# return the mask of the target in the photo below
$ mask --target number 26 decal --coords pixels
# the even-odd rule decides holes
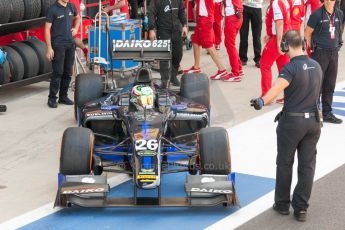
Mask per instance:
[[[136,151],[151,150],[155,151],[158,147],[158,141],[154,139],[148,140],[140,139],[142,140],[136,140],[135,143],[135,147]]]

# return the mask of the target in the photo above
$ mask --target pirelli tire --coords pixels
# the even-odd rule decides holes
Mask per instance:
[[[0,65],[0,85],[5,84],[10,82],[11,75],[10,70],[9,63],[7,60],[6,62]]]
[[[30,39],[23,42],[28,45],[35,51],[39,61],[39,70],[38,74],[44,74],[52,71],[52,62],[47,59],[46,54],[47,48],[46,43],[37,39],[33,38],[34,39]]]
[[[184,98],[189,99],[197,103],[204,105],[209,109],[210,109],[210,92],[209,79],[207,75],[202,73],[193,73],[191,74],[184,74],[181,79],[181,84],[180,95]]]
[[[10,69],[12,78],[12,81],[18,81],[23,79],[24,73],[24,66],[22,58],[18,52],[12,48],[7,46],[6,46],[2,48],[4,49],[3,50],[7,52],[7,58],[9,62]]]
[[[39,17],[41,13],[41,0],[23,0],[24,2],[24,20],[34,19]]]
[[[11,6],[10,1],[6,0],[0,0],[0,24],[4,24],[9,22],[11,13]]]
[[[15,22],[22,21],[24,16],[24,8],[25,10],[24,1],[22,0],[13,0],[9,1],[11,4],[11,10],[9,22]]]
[[[74,106],[75,118],[77,121],[77,111],[82,108],[85,104],[86,103],[90,101],[95,100],[103,96],[104,88],[103,84],[103,80],[101,76],[97,74],[79,74],[76,78],[74,100]]]
[[[90,174],[92,166],[92,157],[94,145],[94,135],[90,129],[83,128],[77,127],[70,127],[65,130],[63,135],[61,147],[60,162],[60,167],[59,172],[65,175],[83,175]]]
[[[39,70],[39,60],[36,53],[33,48],[32,49],[29,45],[22,43],[16,43],[9,45],[9,46],[17,51],[21,57],[24,65],[24,73],[23,77],[24,79],[36,76],[38,74]]]
[[[43,17],[47,15],[48,10],[52,4],[56,2],[56,0],[41,0],[41,16]]]
[[[200,130],[198,138],[199,157],[200,163],[200,170],[201,174],[227,175],[231,173],[231,161],[229,140],[228,133],[224,128],[220,127],[208,127]]]

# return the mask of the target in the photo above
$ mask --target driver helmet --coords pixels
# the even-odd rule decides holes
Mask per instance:
[[[147,109],[152,108],[153,108],[154,102],[154,93],[153,89],[149,86],[145,85],[137,85],[133,87],[132,92],[133,97],[138,105]]]

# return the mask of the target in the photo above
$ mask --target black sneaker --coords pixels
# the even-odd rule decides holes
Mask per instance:
[[[307,211],[305,210],[295,210],[294,212],[294,216],[297,221],[305,222],[306,220],[307,215]]]
[[[242,66],[243,66],[247,65],[247,61],[245,61],[241,60]]]
[[[50,108],[57,108],[58,106],[58,105],[55,99],[48,99],[48,103],[47,103]]]
[[[273,210],[277,212],[282,215],[289,215],[290,213],[290,212],[287,208],[287,210],[280,209],[274,202],[273,206]]]
[[[260,61],[256,61],[258,62],[255,62],[255,67],[260,68]]]
[[[180,86],[180,82],[177,77],[172,77],[171,80],[172,85],[178,87]]]
[[[326,122],[336,124],[340,124],[342,123],[342,119],[340,119],[336,117],[335,116],[333,113],[328,113],[327,115],[323,115],[323,122]]]
[[[64,97],[60,97],[58,101],[58,103],[68,105],[72,105],[75,103],[66,96]]]

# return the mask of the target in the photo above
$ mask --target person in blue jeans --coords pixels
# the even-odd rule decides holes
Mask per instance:
[[[80,17],[74,4],[69,2],[69,0],[57,0],[49,9],[46,17],[45,30],[45,37],[47,45],[47,51],[46,55],[48,59],[52,61],[53,73],[51,79],[48,100],[48,106],[51,108],[57,108],[57,96],[59,92],[59,97],[58,104],[74,105],[73,101],[68,98],[68,88],[71,80],[71,76],[75,59],[75,49],[76,47],[74,37],[77,34],[80,23]]]

